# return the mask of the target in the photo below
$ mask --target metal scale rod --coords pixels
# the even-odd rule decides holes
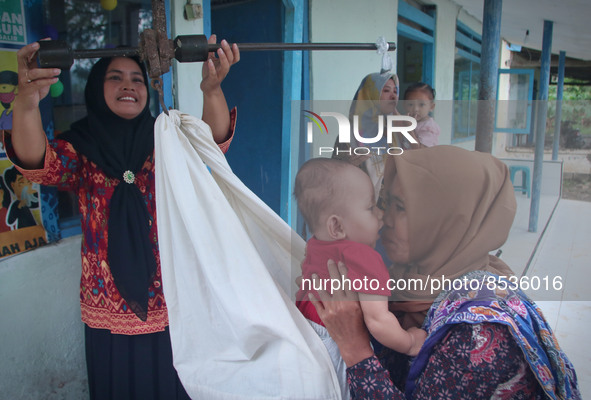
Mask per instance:
[[[377,50],[377,45],[374,43],[245,43],[241,44],[237,44],[240,51],[261,51],[278,50],[287,51],[310,50]],[[222,46],[219,44],[209,44],[209,52],[215,51]],[[393,51],[396,47],[395,43],[391,42],[390,41],[388,51]]]
[[[73,63],[74,59],[81,59],[109,57],[141,56],[144,60],[150,49],[142,47],[130,47],[95,49],[80,49],[74,50],[64,41],[40,41],[40,48],[37,56],[39,65],[44,68],[54,68],[69,69]],[[312,50],[377,50],[378,46],[374,43],[243,43],[237,44],[240,51],[289,51]],[[221,44],[208,44],[205,35],[182,35],[175,38],[173,47],[175,59],[180,62],[198,62],[207,60],[209,53],[214,52],[221,48]],[[388,51],[396,50],[396,44],[390,41]]]
[[[240,51],[287,51],[310,50],[377,50],[376,43],[244,43],[237,44]],[[126,48],[94,49],[73,50],[74,59],[110,57],[139,55],[139,48],[135,47],[130,47]],[[207,52],[214,52],[221,48],[221,44],[218,43],[214,44],[208,44]],[[395,51],[395,43],[390,42],[388,51]]]

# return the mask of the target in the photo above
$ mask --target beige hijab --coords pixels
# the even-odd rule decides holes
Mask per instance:
[[[399,181],[408,218],[410,255],[410,265],[394,265],[391,269],[392,279],[420,279],[424,281],[444,278],[452,280],[474,270],[485,270],[501,275],[515,275],[502,260],[488,254],[500,247],[507,239],[516,212],[516,201],[507,166],[489,154],[466,150],[452,146],[436,146],[417,150],[407,151],[402,155],[388,157],[384,178],[385,190],[389,189],[395,178]],[[403,326],[420,326],[427,311],[440,290],[432,292],[429,286],[422,290],[396,291],[398,302],[392,302],[391,310],[405,312]]]

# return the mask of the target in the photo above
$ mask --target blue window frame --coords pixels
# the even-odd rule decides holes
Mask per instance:
[[[454,68],[454,110],[452,136],[452,142],[456,142],[466,140],[473,139],[476,132],[477,104],[480,76],[481,36],[472,30],[462,22],[458,21],[456,31],[456,54]]]
[[[531,130],[532,102],[533,98],[534,74],[534,69],[499,69],[498,74],[497,99],[495,121],[495,131],[519,134],[529,134]],[[499,88],[507,88],[507,91],[501,93]]]
[[[435,7],[427,7],[417,8],[401,0],[398,5],[398,23],[397,27],[398,39],[397,49],[398,65],[398,73],[401,84],[400,92],[404,93],[405,87],[415,82],[422,81],[434,87],[434,39],[436,22],[435,17]]]

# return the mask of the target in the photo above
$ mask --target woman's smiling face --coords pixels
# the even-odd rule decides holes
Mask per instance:
[[[120,117],[127,119],[132,119],[138,116],[144,110],[147,100],[147,88],[144,80],[144,76],[139,66],[133,59],[122,57],[117,57],[112,60],[107,69],[104,80],[104,93],[105,101],[110,110]]]

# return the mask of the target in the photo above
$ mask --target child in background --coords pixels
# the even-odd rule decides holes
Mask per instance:
[[[430,115],[435,107],[434,101],[435,91],[430,85],[421,82],[413,84],[406,89],[404,96],[404,106],[408,115],[417,119],[417,126],[414,132],[415,136],[421,144],[427,147],[431,147],[438,144],[438,138],[440,134],[440,128]]]
[[[388,297],[390,293],[386,286],[390,276],[380,254],[373,249],[379,237],[379,231],[383,224],[382,220],[383,212],[377,207],[372,182],[367,174],[350,163],[338,159],[314,158],[303,164],[296,177],[294,192],[300,211],[314,235],[307,243],[305,260],[302,266],[302,287],[297,296],[297,306],[309,320],[323,325],[313,305],[308,299],[308,293],[313,291],[311,280],[312,274],[318,275],[322,281],[329,278],[327,267],[328,260],[343,261],[348,271],[347,277],[352,287],[358,294],[367,327],[376,340],[395,351],[413,356],[418,353],[426,337],[426,332],[415,327],[406,331],[402,329],[397,319],[388,309]]]

